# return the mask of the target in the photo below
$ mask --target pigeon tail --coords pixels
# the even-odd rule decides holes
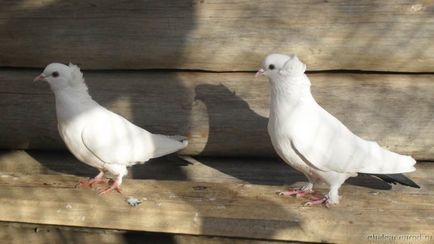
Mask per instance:
[[[393,152],[381,147],[375,142],[369,142],[364,144],[365,146],[365,155],[370,155],[364,161],[363,166],[357,172],[361,173],[376,174],[395,174],[406,173],[411,172],[416,170],[414,166],[416,164],[416,160],[410,156],[403,155]]]
[[[176,152],[187,147],[188,143],[187,137],[175,135],[171,136],[157,134],[153,134],[153,136],[154,144],[157,145],[152,157],[153,158],[159,157]]]
[[[168,137],[175,140],[180,142],[183,143],[184,147],[184,148],[188,146],[188,138],[184,136],[178,135],[173,135],[169,136],[166,137]]]
[[[398,184],[409,186],[415,188],[420,188],[420,186],[418,185],[413,181],[409,178],[402,174],[372,174],[372,175],[377,177],[388,183],[393,184],[400,183]]]
[[[416,160],[410,156],[400,155],[400,154],[385,150],[387,153],[383,159],[385,163],[383,170],[384,173],[393,174],[412,172],[416,170],[414,166],[416,164]],[[377,173],[381,173],[383,172],[379,172]]]

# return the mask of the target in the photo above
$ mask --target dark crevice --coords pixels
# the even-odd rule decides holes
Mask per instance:
[[[197,69],[87,69],[82,69],[82,71],[99,72],[148,72],[152,73],[189,72],[212,73],[246,73],[254,75],[256,71],[250,70],[240,70],[224,71],[220,71]],[[343,74],[365,74],[400,75],[434,75],[434,72],[409,72],[387,71],[383,71],[361,70],[312,70],[305,73],[310,74],[320,74],[324,73]],[[38,72],[42,72],[43,67],[39,68],[25,67],[13,67],[1,66],[0,71],[12,71],[29,70],[33,70],[37,73]]]

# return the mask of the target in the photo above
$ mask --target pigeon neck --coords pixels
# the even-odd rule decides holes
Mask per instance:
[[[288,102],[295,102],[301,98],[307,97],[311,97],[311,90],[310,88],[311,84],[307,76],[303,75],[304,76],[292,77],[287,77],[281,80],[276,81],[272,87],[271,94],[272,92],[272,98],[280,99],[280,100]]]
[[[310,101],[313,99],[310,88],[310,83],[307,77],[292,78],[280,81],[276,84],[272,85],[271,94],[271,101],[270,118],[274,118],[280,114],[287,114],[301,101],[306,100]]]
[[[64,88],[66,89],[59,90],[55,92],[56,107],[56,111],[57,115],[59,121],[67,121],[87,111],[92,109],[95,105],[95,103],[87,92],[87,91],[73,89],[71,88]]]
[[[81,99],[85,100],[87,99],[91,99],[91,98],[87,90],[74,88],[70,87],[63,87],[65,88],[57,89],[53,89],[54,95],[55,93],[56,98],[65,97],[75,97],[76,100]]]

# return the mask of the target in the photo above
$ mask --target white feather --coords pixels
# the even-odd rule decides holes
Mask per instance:
[[[59,132],[65,143],[71,152],[79,159],[85,163],[97,168],[104,172],[108,172],[113,175],[121,177],[127,173],[126,167],[139,163],[145,162],[152,158],[161,156],[175,152],[187,146],[187,142],[184,137],[184,141],[161,135],[153,134],[133,124],[121,116],[106,109],[93,100],[89,94],[81,72],[77,65],[69,64],[69,66],[61,64],[50,64],[44,71],[45,76],[49,77],[47,80],[55,94],[58,125]],[[49,76],[54,72],[60,73],[59,77]]]
[[[360,173],[391,174],[409,172],[414,171],[415,160],[409,156],[403,156],[380,147],[377,143],[365,140],[355,135],[337,119],[317,104],[311,93],[310,86],[311,82],[304,73],[306,66],[295,56],[289,56],[278,54],[271,54],[264,60],[261,72],[269,78],[271,86],[271,100],[270,117],[268,127],[269,134],[274,147],[280,157],[293,167],[305,174],[311,183],[309,187],[315,182],[325,182],[331,187],[328,196],[329,203],[335,203],[339,202],[338,190],[345,180]]]

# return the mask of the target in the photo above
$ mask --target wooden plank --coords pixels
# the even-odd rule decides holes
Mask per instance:
[[[120,232],[101,230],[90,231],[79,228],[72,228],[68,227],[64,228],[56,226],[35,225],[14,223],[0,222],[0,240],[4,243],[30,243],[35,244],[58,243],[69,243],[73,244],[84,243],[102,243],[109,244],[114,243],[125,244],[129,242],[123,234],[125,233]]]
[[[225,159],[209,158],[201,158],[192,161],[188,164],[179,159],[174,158],[168,159],[163,158],[150,161],[152,162],[130,169],[129,178],[142,179],[181,180],[189,180],[197,182],[226,183],[259,184],[271,185],[280,187],[283,184],[299,187],[306,180],[301,175],[293,170],[285,164],[275,160],[258,159],[254,160]],[[86,176],[90,176],[97,173],[95,171],[81,164],[69,154],[60,152],[18,151],[2,151],[0,154],[0,172],[8,172],[30,174],[76,174]],[[389,185],[370,177],[360,176],[347,181],[349,186],[358,188],[375,193],[379,190],[386,190],[391,189]],[[432,178],[432,164],[428,163],[418,163],[418,172],[410,177],[418,183],[430,188],[433,183],[425,180]],[[175,235],[174,238],[179,242],[179,236]],[[393,187],[393,191],[400,188]],[[191,241],[188,237],[186,242]],[[200,242],[205,241],[201,239]]]
[[[268,82],[263,79],[254,80],[252,73],[160,72],[86,72],[85,76],[91,92],[96,101],[131,120],[138,125],[155,133],[189,135],[190,144],[183,154],[217,156],[275,156],[266,130],[269,107],[269,91]],[[434,75],[401,75],[338,73],[318,73],[309,75],[313,83],[312,90],[319,103],[338,118],[354,132],[366,139],[378,141],[382,145],[392,150],[405,154],[410,154],[420,160],[434,159],[434,103],[432,97],[434,90]],[[0,73],[0,114],[4,115],[0,121],[0,148],[25,149],[65,149],[58,135],[55,114],[54,97],[46,84],[33,84],[30,80],[41,71],[4,69]]]
[[[173,181],[185,180],[199,182],[222,183],[238,183],[281,186],[279,185],[289,185],[300,187],[307,181],[304,175],[293,169],[279,159],[259,158],[241,159],[235,158],[191,157],[184,157],[184,159],[177,157],[163,157],[161,158],[153,159],[143,165],[139,165],[129,168],[129,172],[126,178],[133,179],[147,179]],[[0,172],[17,173],[31,175],[45,174],[64,175],[73,175],[83,177],[94,177],[99,171],[80,162],[69,153],[65,152],[39,151],[28,151],[16,150],[8,151],[2,150],[0,153]],[[348,179],[347,184],[375,189],[384,190],[391,189],[391,186],[383,181],[371,176],[363,175],[357,177]],[[430,172],[424,168],[429,167],[429,162],[418,162],[418,167],[419,171],[416,176],[411,176],[418,184],[421,179],[431,177]]]
[[[157,68],[200,69],[221,71],[238,70],[255,70],[265,55],[271,52],[296,53],[307,63],[310,70],[348,69],[392,71],[429,72],[434,71],[434,27],[433,2],[404,0],[382,2],[333,0],[329,1],[304,0],[288,1],[283,0],[267,1],[253,0],[249,1],[239,0],[140,1],[120,2],[115,0],[105,1],[95,0],[72,3],[67,1],[57,2],[45,0],[41,1],[4,1],[0,13],[0,31],[2,38],[0,45],[0,66],[25,67],[42,67],[53,61],[73,62],[82,64],[87,69],[134,69]]]
[[[247,162],[236,159],[224,158],[202,158],[198,159],[188,158],[185,160],[178,157],[160,157],[162,158],[153,159],[143,165],[137,165],[130,168],[127,177],[133,179],[181,180],[186,180],[202,182],[214,182],[218,183],[227,182],[231,182],[272,185],[292,184],[305,180],[304,176],[290,168],[287,164],[279,160],[261,159],[252,159]],[[72,154],[62,151],[55,152],[49,151],[42,151],[4,150],[0,150],[0,172],[4,172],[26,174],[62,174],[75,175],[85,177],[94,177],[99,171],[77,160]]]
[[[383,235],[398,236],[422,235],[426,243],[432,243],[434,219],[431,214],[434,207],[434,182],[432,177],[419,177],[425,174],[432,175],[434,171],[433,165],[429,164],[412,174],[412,178],[417,178],[423,189],[417,189],[398,186],[390,190],[373,190],[351,185],[343,185],[341,192],[343,197],[340,205],[329,209],[318,207],[305,208],[301,204],[306,199],[286,198],[278,197],[275,192],[282,189],[282,186],[268,186],[229,182],[223,183],[141,180],[126,180],[123,186],[123,194],[114,193],[104,196],[98,196],[94,190],[86,188],[74,188],[79,179],[73,176],[61,175],[27,175],[0,173],[0,221],[4,221],[84,227],[204,235],[316,242],[360,243],[370,241]],[[136,207],[129,206],[125,201],[129,195],[142,200],[142,204]]]
[[[188,244],[278,244],[283,243],[278,241],[268,241],[248,239],[202,236],[184,235],[176,235],[168,233],[160,233],[129,231],[123,231],[106,229],[86,228],[81,228],[61,226],[41,225],[4,222],[0,222],[0,241],[8,243],[28,243],[37,244],[56,243],[85,244],[89,243],[119,244],[142,243],[165,243]]]

